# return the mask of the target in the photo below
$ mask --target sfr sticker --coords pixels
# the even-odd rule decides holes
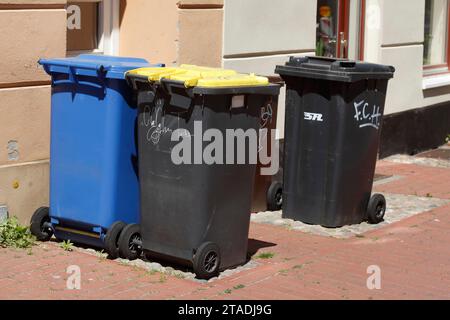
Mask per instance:
[[[318,113],[314,113],[304,112],[304,119],[310,121],[324,122],[323,121],[323,115]]]

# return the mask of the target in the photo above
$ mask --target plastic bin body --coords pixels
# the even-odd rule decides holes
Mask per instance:
[[[284,160],[283,217],[327,227],[337,227],[360,223],[367,219],[366,212],[371,193],[377,155],[388,80],[393,74],[392,67],[329,59],[311,58],[300,58],[297,62],[293,59],[285,66],[276,68],[287,84]]]
[[[50,215],[55,234],[58,239],[69,239],[73,241],[101,247],[104,236],[110,225],[116,221],[131,223],[139,221],[139,189],[137,169],[136,130],[137,106],[132,97],[132,92],[124,79],[124,74],[127,70],[149,64],[144,60],[140,59],[87,55],[82,55],[75,58],[46,60],[39,61],[52,78],[50,193]]]
[[[201,122],[203,134],[208,129],[218,130],[225,138],[227,129],[254,129],[257,133],[261,124],[261,108],[272,101],[277,101],[279,86],[271,85],[266,87],[219,89],[186,88],[180,83],[168,81],[160,86],[151,86],[148,81],[131,76],[130,80],[139,92],[138,98],[139,114],[138,119],[140,183],[141,189],[141,232],[144,249],[154,255],[184,263],[191,263],[195,250],[204,242],[215,242],[220,248],[222,269],[246,263],[249,225],[256,165],[246,160],[245,164],[206,164],[201,158],[201,154],[195,152],[194,139],[200,139],[199,145],[203,151],[210,142],[204,142],[194,127],[196,122]],[[178,141],[171,141],[172,132],[178,129],[186,130],[192,135],[191,154],[191,164],[176,164],[172,161],[171,152]],[[245,106],[232,109],[232,98],[236,95],[245,96]],[[199,157],[202,164],[194,164],[195,157]],[[237,162],[236,143],[233,162]],[[226,142],[222,153],[226,156]],[[248,142],[246,149],[248,154]]]
[[[275,176],[271,175],[265,175],[261,174],[261,169],[269,166],[265,166],[258,162],[255,176],[253,194],[252,207],[251,211],[255,213],[269,210],[268,209],[268,198],[267,196],[269,187],[274,181]],[[271,130],[276,130],[278,111],[277,100],[268,105],[263,111],[264,114],[260,122],[261,122],[261,127],[268,129],[266,137],[260,137],[260,141],[267,147],[267,155],[273,155],[276,150],[271,139]],[[281,158],[279,164],[281,167]]]

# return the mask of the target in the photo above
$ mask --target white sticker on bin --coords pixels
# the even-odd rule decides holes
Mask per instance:
[[[240,108],[245,107],[245,96],[243,95],[235,95],[237,96],[233,96],[232,99],[231,108]]]

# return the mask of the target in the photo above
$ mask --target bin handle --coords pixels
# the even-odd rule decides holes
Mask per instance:
[[[188,110],[191,106],[193,97],[192,90],[185,87],[182,82],[170,80],[162,79],[160,83],[163,90],[170,94],[170,105],[186,110]],[[180,93],[175,90],[176,88],[185,94]]]
[[[97,89],[103,89],[103,86],[99,84],[93,83],[88,81],[70,80],[55,80],[51,82],[56,86],[59,85],[72,85],[76,84],[93,87]]]
[[[109,67],[105,68],[103,64],[98,64],[94,66],[88,66],[74,62],[62,61],[58,61],[42,59],[38,61],[40,62],[39,63],[44,66],[45,70],[49,73],[55,72],[52,69],[52,67],[57,67],[68,68],[70,73],[77,69],[90,70],[95,70],[98,74],[103,73],[107,73],[105,72],[109,71]]]
[[[76,69],[93,70],[90,68],[74,64],[69,65],[69,66],[61,64],[56,64],[59,66],[63,66],[68,68],[68,79],[62,80],[52,80],[52,85],[72,85],[76,84],[88,86],[93,87],[97,89],[102,89],[105,87],[102,85],[87,81],[78,80],[77,77]],[[107,69],[102,66],[103,65],[99,65],[95,68],[97,75],[98,79],[103,80]]]

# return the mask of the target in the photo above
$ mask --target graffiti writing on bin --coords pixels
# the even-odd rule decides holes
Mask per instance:
[[[161,136],[168,133],[172,133],[173,130],[165,126],[165,120],[162,114],[162,110],[164,105],[164,99],[158,99],[156,103],[155,109],[153,114],[149,118],[148,116],[151,112],[150,107],[146,107],[143,114],[143,126],[148,127],[147,136],[147,141],[151,142],[156,145],[160,142]]]
[[[272,106],[269,102],[267,105],[262,107],[261,110],[261,128],[266,128],[268,124],[269,124],[272,122],[273,112]]]
[[[262,107],[261,110],[261,125],[260,129],[264,129],[267,128],[271,124],[273,115],[273,111],[271,103],[266,104],[268,105]],[[260,130],[259,138],[258,143],[258,152],[260,152],[263,148],[264,147],[268,137],[268,130]]]
[[[364,100],[360,102],[354,102],[355,113],[354,117],[359,125],[359,128],[372,127],[378,130],[380,126],[381,118],[380,107],[375,105],[371,106]]]

